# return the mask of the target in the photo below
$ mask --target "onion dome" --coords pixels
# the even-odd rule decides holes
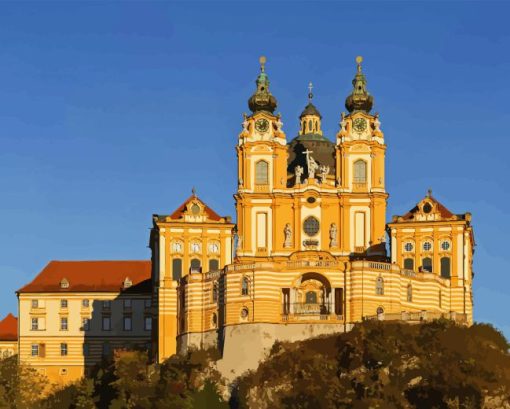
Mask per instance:
[[[263,55],[259,60],[260,64],[260,69],[261,71],[257,78],[256,83],[257,89],[254,94],[250,98],[248,102],[250,110],[254,113],[261,111],[265,111],[273,113],[277,106],[277,102],[275,98],[269,91],[269,85],[270,83],[267,75],[265,72],[265,67],[266,59]]]
[[[353,86],[353,90],[351,94],[346,98],[345,105],[348,111],[351,113],[354,111],[363,111],[368,113],[371,109],[373,105],[373,96],[370,95],[366,89],[367,80],[362,72],[361,64],[364,59],[360,56],[356,57],[357,68],[357,72],[352,82]]]

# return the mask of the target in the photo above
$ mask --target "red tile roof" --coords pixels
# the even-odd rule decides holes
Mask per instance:
[[[51,261],[35,278],[32,282],[17,291],[21,293],[41,292],[117,292],[122,290],[124,281],[127,277],[131,280],[132,286],[123,290],[129,292],[151,292],[151,263],[148,259],[140,261]],[[69,282],[68,288],[61,288],[61,282],[64,278]]]
[[[205,213],[206,213],[209,218],[210,219],[216,221],[220,221],[221,217],[204,203],[204,202],[194,195],[192,195],[186,199],[178,208],[178,209],[173,212],[170,216],[171,219],[181,219],[188,203],[192,200],[194,199],[199,201],[199,202],[203,204]]]
[[[17,341],[18,337],[18,319],[10,313],[0,322],[0,341]]]
[[[436,199],[432,196],[428,196],[427,199],[431,202],[435,204],[442,218],[446,219],[450,219],[455,216],[454,214],[450,212],[447,208]],[[412,209],[404,215],[402,217],[403,220],[407,220],[414,219],[414,214],[419,211],[418,205]]]

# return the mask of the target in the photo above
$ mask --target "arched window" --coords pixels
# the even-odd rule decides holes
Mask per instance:
[[[379,295],[383,295],[384,293],[384,282],[383,278],[379,276],[376,281],[376,294]]]
[[[218,283],[216,280],[213,284],[212,293],[212,302],[215,303],[218,301]]]
[[[407,287],[407,300],[408,302],[412,302],[412,287],[410,283]]]
[[[414,259],[410,258],[406,258],[405,260],[404,258],[404,269],[413,270],[414,270]]]
[[[317,295],[316,293],[312,291],[308,291],[306,294],[306,304],[317,304]]]
[[[174,258],[172,261],[172,279],[175,280],[179,280],[182,276],[182,259],[178,258]]]
[[[312,122],[313,121],[309,120],[308,125],[309,131],[312,131]]]
[[[218,271],[219,269],[219,261],[216,259],[210,259],[209,262],[209,271]]]
[[[445,278],[450,278],[450,258],[448,257],[443,257],[440,259],[441,271],[441,276]]]
[[[366,179],[367,169],[366,162],[360,159],[361,160],[357,160],[354,164],[354,183],[366,183]]]
[[[242,280],[242,286],[241,291],[242,295],[249,295],[249,281],[247,277],[243,277]]]
[[[268,170],[269,166],[267,162],[263,160],[259,160],[255,165],[255,184],[261,185],[265,185],[269,183],[268,178]]]
[[[422,259],[422,266],[423,270],[428,272],[432,272],[432,258],[428,257]]]
[[[192,259],[190,265],[190,270],[197,272],[200,272],[201,265],[200,260],[195,258],[196,259]]]
[[[315,132],[319,131],[318,130],[318,123],[319,122],[315,121]]]

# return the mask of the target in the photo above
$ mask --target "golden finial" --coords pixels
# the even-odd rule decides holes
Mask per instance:
[[[429,197],[429,199],[432,195],[432,190],[430,187],[427,192],[427,197]]]
[[[313,86],[312,82],[310,82],[308,86],[309,91],[308,95],[309,101],[310,103],[313,97],[313,92],[312,94]]]
[[[265,72],[265,65],[266,61],[267,61],[265,56],[261,56],[259,59],[260,66],[261,68],[261,72]]]
[[[363,61],[363,57],[361,56],[357,56],[356,59],[357,66],[358,72],[361,72],[361,64]]]

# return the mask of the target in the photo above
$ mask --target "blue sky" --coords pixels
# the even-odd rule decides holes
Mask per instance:
[[[475,320],[491,322],[510,336],[510,272],[508,266],[510,147],[510,115],[508,107],[510,88],[510,5],[503,2],[395,3],[378,1],[371,3],[297,2],[159,3],[108,2],[0,3],[0,278],[0,314],[16,311],[15,290],[32,279],[49,260],[149,258],[147,246],[152,213],[170,213],[190,194],[191,186],[217,213],[234,216],[233,195],[236,184],[236,140],[258,70],[258,56],[266,55],[272,93],[277,97],[288,139],[297,133],[298,115],[306,104],[307,82],[314,82],[315,102],[323,116],[323,130],[333,139],[355,69],[354,56],[363,55],[369,91],[373,94],[387,142],[386,183],[390,195],[387,218],[408,211],[432,188],[434,196],[454,212],[472,211],[476,239],[474,296]]]

